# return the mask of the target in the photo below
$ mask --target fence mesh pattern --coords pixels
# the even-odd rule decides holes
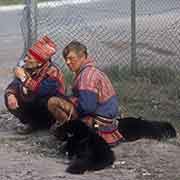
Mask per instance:
[[[119,96],[119,101],[123,112],[138,116],[145,116],[153,118],[168,119],[177,119],[179,115],[179,111],[180,104],[179,100],[180,96],[180,75],[179,71],[180,65],[180,48],[179,44],[180,40],[180,0],[136,0],[136,61],[137,69],[135,74],[131,72],[131,34],[131,0],[64,0],[54,1],[50,0],[44,2],[34,1],[38,3],[36,11],[29,14],[29,6],[33,4],[26,4],[23,15],[24,14],[21,24],[26,49],[29,37],[28,35],[29,29],[33,34],[35,31],[37,37],[47,34],[57,42],[59,50],[54,59],[63,70],[65,67],[61,53],[63,48],[71,41],[75,39],[83,43],[88,47],[89,53],[96,63],[97,66],[105,71],[112,80]]]

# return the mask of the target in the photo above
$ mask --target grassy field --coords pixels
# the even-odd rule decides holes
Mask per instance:
[[[20,4],[24,3],[24,0],[0,0],[0,5],[7,5]]]
[[[26,1],[22,0],[0,0],[0,6],[7,5],[13,5],[18,4],[22,4]],[[49,1],[47,0],[38,0],[38,2],[45,1]]]
[[[179,121],[180,113],[179,108],[180,110],[180,74],[166,66],[152,67],[147,68],[139,67],[139,71],[136,75],[132,75],[129,68],[125,66],[125,67],[112,66],[111,68],[105,69],[106,73],[108,74],[112,81],[115,87],[119,97],[119,103],[122,109],[122,112],[131,116],[143,117],[147,119],[150,119],[171,121],[174,125],[180,131],[180,126]]]

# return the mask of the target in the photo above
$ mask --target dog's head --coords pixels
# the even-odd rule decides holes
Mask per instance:
[[[68,140],[70,137],[75,136],[76,136],[76,138],[80,140],[84,138],[88,135],[88,131],[90,131],[90,129],[85,123],[80,120],[71,120],[73,121],[69,121],[63,124],[64,125],[59,125],[58,123],[54,124],[51,129],[51,133],[56,136],[59,140],[64,141]]]
[[[65,132],[67,137],[75,136],[79,139],[81,139],[87,136],[88,132],[89,130],[90,132],[90,129],[85,123],[80,120],[73,120],[71,121],[70,121],[64,124],[62,127],[63,128]]]

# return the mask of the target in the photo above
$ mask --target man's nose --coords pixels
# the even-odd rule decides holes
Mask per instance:
[[[67,58],[66,64],[70,64],[70,60],[68,59]]]

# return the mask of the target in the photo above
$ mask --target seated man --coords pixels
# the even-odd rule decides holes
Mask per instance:
[[[115,119],[118,114],[118,100],[114,89],[108,77],[101,71],[94,66],[92,60],[88,57],[87,48],[82,44],[76,41],[73,41],[63,49],[63,56],[67,65],[71,71],[75,73],[75,77],[72,90],[73,94],[72,97],[68,97],[64,99],[60,97],[51,97],[48,102],[48,109],[54,116],[57,121],[62,124],[69,120],[73,120],[80,119],[85,122],[88,126],[96,128],[99,135],[104,138],[107,143],[111,145],[115,145],[123,138],[118,129],[118,124]]]
[[[13,81],[9,84],[5,91],[5,104],[9,111],[19,119],[21,123],[17,128],[17,132],[20,134],[26,134],[32,132],[32,130],[39,128],[48,128],[55,122],[53,116],[49,112],[47,106],[48,99],[53,96],[57,96],[64,95],[65,91],[64,80],[64,76],[62,72],[51,62],[51,58],[56,52],[56,45],[51,39],[46,36],[44,36],[34,44],[28,49],[27,54],[24,60],[24,66],[15,68],[15,77]]]

